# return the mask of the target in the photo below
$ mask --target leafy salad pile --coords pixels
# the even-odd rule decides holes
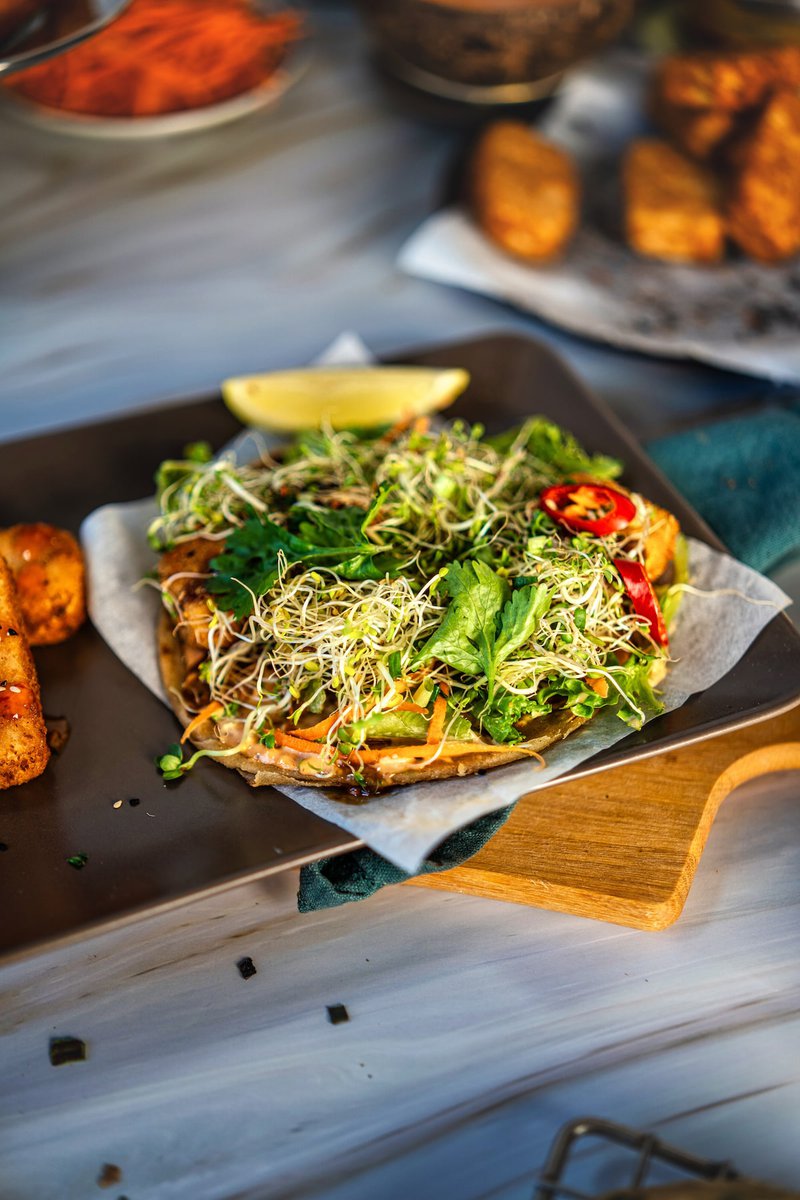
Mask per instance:
[[[647,621],[631,609],[614,559],[642,560],[649,521],[647,504],[635,495],[636,521],[614,534],[571,533],[539,507],[542,488],[576,476],[609,481],[621,474],[619,461],[587,454],[572,436],[542,417],[494,438],[460,421],[433,430],[423,420],[406,429],[380,433],[324,430],[300,436],[280,456],[242,467],[195,444],[184,460],[163,463],[158,479],[160,514],[149,530],[151,545],[161,551],[198,536],[220,542],[205,584],[209,597],[208,653],[199,673],[223,720],[234,723],[236,745],[274,746],[282,731],[315,730],[320,771],[342,759],[357,767],[374,744],[434,744],[436,754],[471,741],[522,747],[536,735],[536,719],[564,709],[586,719],[608,705],[634,728],[659,707],[649,680],[653,663],[666,653],[649,635]]]

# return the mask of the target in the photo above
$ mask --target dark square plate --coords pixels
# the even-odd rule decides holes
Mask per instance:
[[[250,790],[240,777],[205,760],[179,785],[164,786],[152,761],[175,737],[176,725],[170,714],[119,662],[89,624],[72,641],[36,652],[46,713],[70,720],[71,740],[39,780],[0,795],[0,904],[0,954],[17,954],[49,941],[81,936],[87,929],[123,920],[359,845],[356,839],[294,804],[273,789]],[[206,439],[219,448],[240,430],[238,424],[217,397],[0,446],[0,476],[3,482],[2,524],[44,520],[76,530],[84,517],[100,504],[137,499],[152,492],[153,473],[162,459],[177,455],[189,440]],[[685,531],[720,548],[718,540],[654,467],[615,418],[546,346],[517,336],[494,336],[409,355],[407,361],[467,368],[473,382],[450,412],[483,423],[494,433],[539,411],[571,430],[590,450],[616,455],[626,463],[624,482],[677,514]],[[737,666],[715,686],[579,767],[572,775],[582,775],[695,741],[782,711],[800,699],[800,636],[784,615],[769,624]],[[65,861],[76,854],[88,855],[86,867],[77,871]]]

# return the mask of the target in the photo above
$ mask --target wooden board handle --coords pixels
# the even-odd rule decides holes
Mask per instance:
[[[800,769],[800,709],[799,705],[787,713],[696,744],[522,797],[508,822],[474,858],[450,871],[409,881],[417,886],[475,894],[594,918],[649,930],[663,929],[674,922],[681,913],[712,824],[722,801],[742,783],[772,772]]]

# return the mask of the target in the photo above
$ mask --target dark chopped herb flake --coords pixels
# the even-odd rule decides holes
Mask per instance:
[[[0,852],[4,852],[8,851],[9,847],[5,842],[0,842]]]
[[[237,967],[242,978],[246,980],[257,974],[257,969],[251,957],[247,956],[240,959],[237,963]]]
[[[136,797],[131,797],[128,802],[131,807],[136,807],[141,803],[140,799]]]
[[[122,1178],[122,1170],[118,1165],[110,1163],[104,1163],[97,1178],[97,1183],[100,1188],[107,1188],[119,1183]]]
[[[349,1014],[346,1008],[343,1004],[336,1004],[327,1007],[328,1020],[331,1024],[335,1025],[349,1021]]]
[[[49,1056],[51,1065],[58,1066],[68,1063],[85,1061],[88,1057],[86,1044],[82,1039],[71,1036],[58,1036],[49,1038]]]
[[[82,870],[88,861],[88,855],[84,853],[79,853],[69,857],[65,860],[70,866],[77,870]]]
[[[67,745],[71,734],[71,729],[67,718],[45,714],[47,744],[54,755],[59,755]]]

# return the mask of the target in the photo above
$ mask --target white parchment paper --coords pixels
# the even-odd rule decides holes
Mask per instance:
[[[501,299],[576,333],[627,348],[664,355],[687,357],[777,380],[800,381],[800,258],[778,266],[759,265],[730,250],[726,262],[700,267],[667,264],[638,258],[624,243],[621,233],[620,158],[628,141],[646,132],[644,113],[648,64],[639,57],[614,53],[573,74],[536,128],[574,156],[583,179],[584,211],[581,226],[563,262],[537,267],[517,261],[494,246],[459,206],[433,214],[400,250],[399,265],[407,273]]]
[[[402,869],[414,873],[430,850],[451,833],[480,816],[510,804],[524,794],[544,787],[558,776],[625,737],[631,731],[614,713],[604,712],[547,753],[544,769],[528,759],[479,776],[405,786],[375,797],[359,807],[336,800],[335,793],[293,785],[278,789],[298,803],[355,835]],[[693,588],[713,595],[685,595],[671,644],[674,661],[661,689],[667,712],[678,707],[691,695],[712,685],[735,665],[761,630],[791,600],[776,585],[744,565],[690,539],[690,566]],[[89,614],[95,626],[118,657],[156,695],[166,703],[156,652],[156,627],[161,602],[156,590],[139,583],[154,567],[155,557],[146,540],[147,527],[158,511],[153,499],[105,506],[90,514],[80,530],[87,564]],[[364,348],[351,334],[337,341],[324,358],[324,362],[364,361]],[[234,444],[241,462],[253,458],[251,435],[246,434]],[[165,748],[175,732],[165,718]]]

